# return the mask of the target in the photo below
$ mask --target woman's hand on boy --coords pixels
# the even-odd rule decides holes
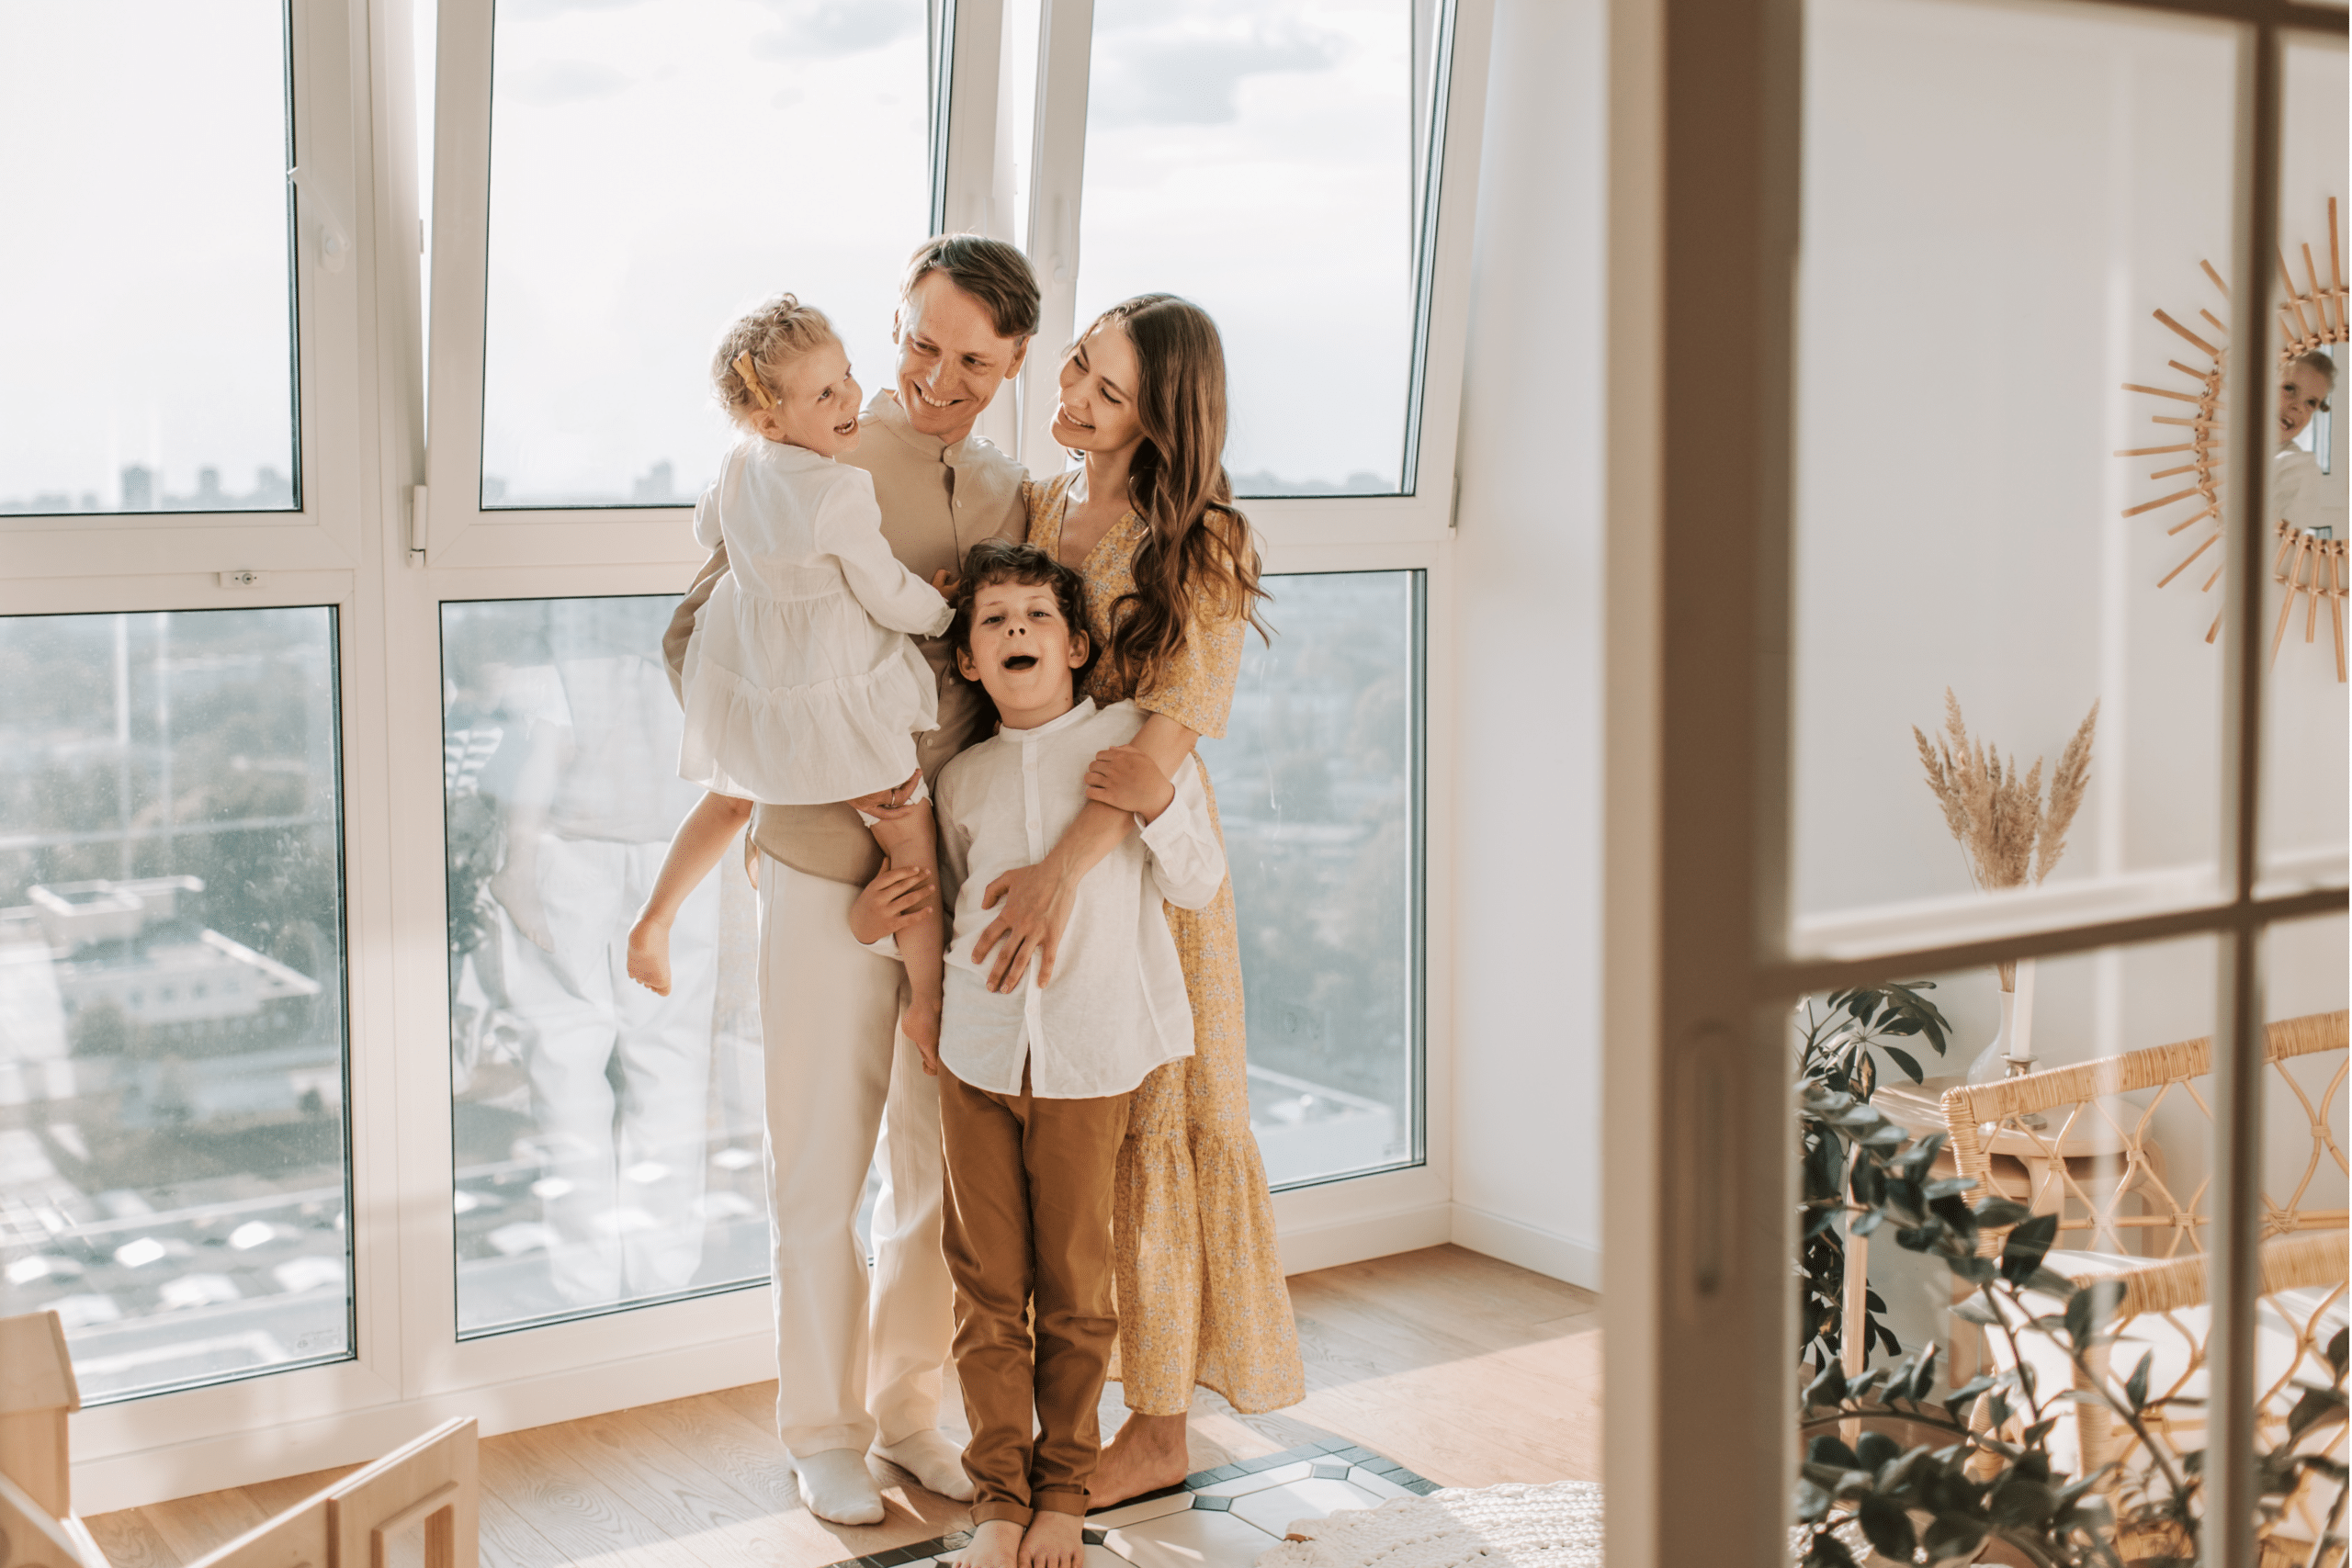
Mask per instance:
[[[1100,751],[1084,777],[1086,797],[1140,816],[1147,821],[1155,820],[1173,799],[1174,785],[1148,753],[1129,744]]]
[[[932,873],[919,865],[894,867],[886,861],[883,871],[860,892],[850,908],[849,924],[852,934],[861,944],[869,945],[932,916]]]
[[[950,569],[942,569],[933,574],[930,583],[941,596],[952,604],[956,597],[960,584],[958,576]]]

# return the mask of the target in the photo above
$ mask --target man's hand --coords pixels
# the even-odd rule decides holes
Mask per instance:
[[[1001,943],[1001,950],[989,974],[989,989],[1001,994],[1017,988],[1033,958],[1037,962],[1037,986],[1042,989],[1050,983],[1059,942],[1075,907],[1075,879],[1066,881],[1054,856],[1044,863],[1006,872],[989,884],[983,897],[983,908],[1002,908],[974,945],[974,962],[981,962]]]
[[[884,820],[898,820],[914,808],[908,804],[922,776],[919,766],[908,779],[893,788],[853,799],[847,803],[854,808]]]
[[[853,936],[865,946],[931,917],[933,908],[932,874],[918,864],[897,869],[886,860],[882,872],[861,891],[850,908],[849,924]]]
[[[1122,745],[1099,752],[1085,776],[1086,797],[1140,816],[1147,821],[1154,821],[1173,799],[1174,785],[1149,754],[1132,745]]]

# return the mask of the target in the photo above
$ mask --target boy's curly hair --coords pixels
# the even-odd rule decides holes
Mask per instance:
[[[984,587],[1010,583],[1030,586],[1051,586],[1065,621],[1075,633],[1088,637],[1088,656],[1084,663],[1073,670],[1073,689],[1082,687],[1101,651],[1086,623],[1083,582],[1079,574],[1039,546],[994,538],[976,544],[963,561],[952,606],[956,615],[945,635],[952,650],[967,654],[971,651],[972,609],[977,593]],[[980,683],[964,677],[959,661],[954,664],[957,677],[977,692]]]

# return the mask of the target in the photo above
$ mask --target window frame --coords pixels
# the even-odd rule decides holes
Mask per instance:
[[[355,113],[366,88],[346,14],[334,7],[287,5],[289,130],[305,187],[295,193],[288,276],[294,352],[296,445],[293,454],[302,500],[300,509],[261,512],[14,513],[0,517],[0,544],[14,579],[117,574],[133,561],[141,573],[350,570],[360,563],[367,516],[367,367],[360,351],[377,239],[368,205],[368,149]],[[329,271],[321,255],[322,230],[340,223],[350,234],[350,250],[340,271]]]
[[[2270,892],[2257,857],[2266,626],[2252,609],[2267,577],[2265,531],[2250,527],[2269,473],[2261,420],[2233,429],[2223,538],[2231,562],[2219,747],[2224,760],[2219,894],[2152,913],[2043,903],[1917,922],[1849,957],[1796,951],[1788,893],[1791,533],[1803,0],[1616,0],[1611,9],[1610,287],[1604,1029],[1613,1042],[1603,1091],[1609,1280],[1601,1308],[1614,1375],[1604,1391],[1611,1562],[1785,1562],[1796,1423],[1792,1292],[1796,1169],[1785,1007],[1810,991],[2210,931],[2222,954],[2214,1045],[2213,1386],[2218,1390],[2207,1518],[2243,1521],[2207,1561],[2252,1562],[2253,1292],[2259,1277],[2260,939],[2271,924],[2347,908],[2340,864],[2327,886]],[[2283,36],[2344,39],[2346,11],[2291,0],[2091,0],[2128,16],[2210,18],[2238,29],[2233,275],[2269,281],[2277,231]],[[1719,383],[1757,389],[1722,401],[1709,465],[1669,462],[1668,366],[1705,362]],[[2267,355],[2236,360],[2229,399],[2262,407]],[[1710,290],[1740,308],[1705,314],[1671,308]],[[1688,1507],[1688,1476],[1714,1482],[1706,1510]],[[2237,337],[2276,331],[2267,308]]]

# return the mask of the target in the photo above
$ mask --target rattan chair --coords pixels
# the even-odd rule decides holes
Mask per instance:
[[[2165,1184],[2154,1138],[2156,1109],[2177,1096],[2210,1115],[2211,1041],[2199,1039],[1947,1092],[1942,1102],[1959,1173],[2060,1221],[2046,1266],[2083,1286],[2103,1279],[2121,1285],[2114,1342],[2091,1352],[2086,1378],[2060,1347],[2022,1322],[1988,1337],[1996,1360],[2029,1359],[2045,1390],[2098,1382],[2116,1397],[2144,1356],[2150,1364],[2144,1427],[2175,1456],[2202,1449],[2210,1313],[2202,1238],[2206,1181],[2184,1198]],[[2257,1442],[2269,1449],[2284,1439],[2295,1381],[2330,1381],[2321,1348],[2346,1317],[2346,1209],[2318,1204],[2315,1186],[2331,1165],[2339,1177],[2347,1171],[2344,1145],[2331,1122],[2344,1098],[2347,1069],[2340,1059],[2315,1099],[2285,1066],[2295,1059],[2346,1051],[2351,1015],[2342,1010],[2269,1024],[2266,1036],[2267,1089],[2302,1108],[2310,1148],[2289,1191],[2262,1193],[2262,1283],[2256,1307]],[[2148,1486],[2157,1464],[2134,1432],[2098,1401],[2075,1401],[2052,1436],[2052,1461],[2077,1474],[2112,1464],[2106,1487],[2121,1492]],[[1989,1153],[1996,1141],[2048,1149],[2087,1117],[2101,1119],[2123,1179],[2085,1181],[2062,1159],[2042,1160],[2028,1191],[2006,1187]],[[2335,1493],[2332,1483],[2310,1480],[2279,1517],[2264,1522],[2265,1562],[2337,1561],[2309,1556]],[[2306,1432],[2298,1448],[2344,1458],[2345,1428],[2339,1422]],[[1983,1238],[1988,1256],[2006,1239],[2001,1231]],[[2136,1192],[2142,1212],[2125,1213],[2122,1199]],[[2150,1258],[2122,1250],[2133,1239]]]

